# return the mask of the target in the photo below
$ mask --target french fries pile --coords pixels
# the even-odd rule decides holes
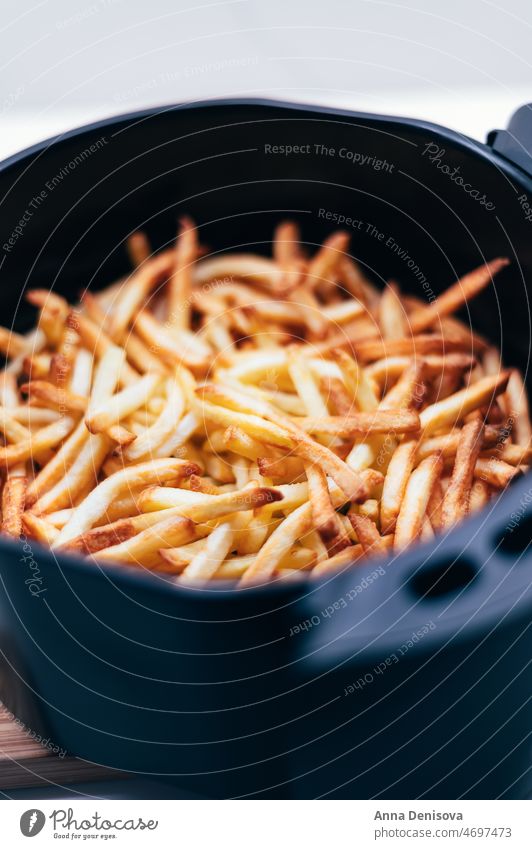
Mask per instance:
[[[334,232],[311,257],[304,249],[295,223],[280,223],[274,235],[272,260],[251,253],[207,255],[192,221],[183,218],[175,245],[154,255],[144,234],[136,233],[128,240],[133,272],[99,293],[84,292],[75,308],[54,292],[34,288],[25,297],[38,311],[37,329],[25,336],[0,328],[0,346],[7,359],[1,384],[2,533],[17,538],[22,534],[59,551],[88,556],[97,562],[135,565],[174,576],[176,582],[202,584],[212,579],[237,581],[243,586],[298,576],[329,574],[371,556],[391,554],[450,529],[466,515],[487,505],[531,462],[531,426],[523,382],[517,370],[502,370],[499,352],[452,315],[488,285],[508,260],[497,258],[464,276],[429,304],[404,295],[392,281],[380,295],[348,254],[349,236]]]

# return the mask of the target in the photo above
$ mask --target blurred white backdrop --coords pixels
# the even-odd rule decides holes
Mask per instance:
[[[15,4],[1,0],[0,61],[0,155],[6,155],[41,138],[97,118],[150,105],[211,97],[254,95],[343,105],[357,110],[408,115],[441,123],[483,140],[488,129],[504,125],[515,107],[532,100],[532,5],[526,0],[465,0],[323,0],[150,0],[44,0]]]

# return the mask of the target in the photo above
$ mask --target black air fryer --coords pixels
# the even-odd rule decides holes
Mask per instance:
[[[519,798],[528,792],[530,716],[532,478],[526,474],[493,504],[451,532],[388,561],[371,560],[327,579],[286,582],[243,590],[227,584],[198,589],[173,586],[162,576],[124,567],[104,567],[70,556],[57,556],[31,542],[0,541],[1,699],[27,726],[84,759],[140,774],[163,776],[190,791],[214,797],[313,798]],[[198,221],[202,240],[215,252],[235,249],[268,253],[274,225],[282,218],[296,218],[310,250],[341,224],[352,231],[352,254],[378,285],[392,277],[415,296],[427,300],[472,268],[496,256],[509,256],[511,264],[462,316],[502,350],[504,362],[528,373],[532,266],[532,116],[528,105],[517,112],[507,131],[495,131],[484,145],[440,127],[417,121],[258,101],[229,101],[170,107],[105,121],[39,145],[9,159],[0,167],[2,324],[26,331],[34,320],[22,301],[26,287],[50,287],[75,301],[82,286],[102,287],[129,270],[123,243],[134,229],[144,228],[157,249],[174,239],[177,217],[186,212]],[[28,589],[37,575],[39,593]]]

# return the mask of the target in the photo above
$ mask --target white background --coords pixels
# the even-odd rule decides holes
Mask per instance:
[[[515,107],[532,99],[532,4],[523,0],[368,0],[144,0],[27,0],[20,4],[0,0],[0,120],[0,157],[49,135],[98,118],[148,105],[218,96],[249,94],[345,105],[358,110],[409,115],[442,123],[482,140],[490,128],[504,125]]]

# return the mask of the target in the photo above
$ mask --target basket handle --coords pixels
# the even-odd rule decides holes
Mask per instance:
[[[493,130],[488,134],[487,143],[495,152],[523,170],[532,177],[532,103],[521,106],[512,116],[506,130]]]

